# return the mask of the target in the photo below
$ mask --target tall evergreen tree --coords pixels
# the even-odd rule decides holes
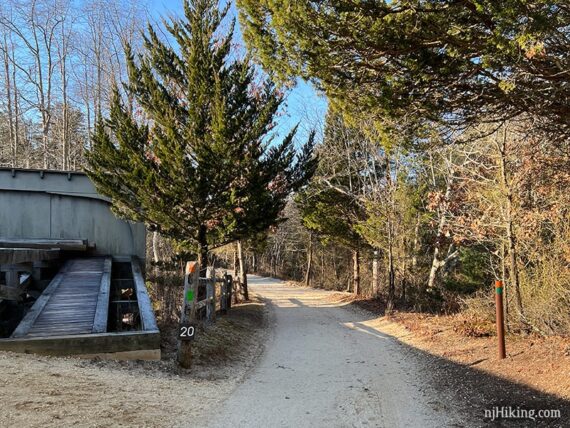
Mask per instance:
[[[130,47],[126,47],[129,82],[125,86],[129,98],[135,102],[135,109],[123,103],[116,88],[108,120],[99,119],[93,138],[94,146],[88,157],[88,173],[101,193],[112,198],[115,211],[127,218],[143,222],[176,241],[183,248],[196,252],[201,266],[205,266],[208,250],[236,240],[275,223],[287,194],[301,185],[310,172],[312,159],[312,140],[296,158],[293,145],[294,130],[279,144],[274,144],[266,137],[273,126],[273,120],[282,100],[282,95],[269,80],[256,79],[255,71],[248,59],[236,59],[231,50],[234,22],[227,33],[222,34],[221,26],[229,7],[219,11],[216,0],[184,0],[184,20],[174,19],[165,27],[178,45],[175,49],[160,39],[151,25],[144,37],[144,53],[135,56]]]

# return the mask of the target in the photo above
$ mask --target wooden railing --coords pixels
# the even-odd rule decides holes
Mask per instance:
[[[217,311],[224,315],[231,308],[232,288],[233,281],[231,275],[225,274],[221,277],[200,277],[198,290],[205,286],[206,293],[206,297],[203,299],[196,302],[196,311],[205,308],[205,319],[208,321],[215,322]]]
[[[184,304],[182,318],[182,323],[189,322],[193,322],[200,318],[210,322],[215,322],[217,310],[222,314],[226,313],[231,307],[233,279],[231,275],[226,274],[217,278],[214,269],[208,269],[206,277],[200,277],[198,264],[194,262],[188,262],[185,270],[184,287]],[[198,299],[206,294],[204,298]]]

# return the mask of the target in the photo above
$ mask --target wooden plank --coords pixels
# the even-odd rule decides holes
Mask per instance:
[[[92,326],[92,319],[90,320],[59,320],[56,322],[45,323],[34,325],[34,328],[28,333],[30,334],[38,330],[45,330],[63,328],[68,328],[70,329],[74,327],[87,326],[89,327],[89,332],[91,332]]]
[[[43,249],[52,249],[56,248],[68,251],[86,251],[88,248],[88,241],[85,239],[6,239],[4,238],[0,240],[0,248],[20,248]]]
[[[98,353],[109,353],[142,350],[160,349],[160,334],[158,330],[155,331],[134,332],[116,333],[86,334],[69,336],[59,335],[61,336],[0,339],[0,350],[27,353],[35,353],[45,355],[74,355]]]
[[[111,258],[106,258],[104,262],[103,272],[100,283],[98,299],[94,319],[92,333],[102,333],[107,331],[108,315],[110,296],[112,260]]]
[[[60,257],[60,249],[44,249],[22,248],[0,248],[0,264],[14,264],[57,259]]]
[[[33,337],[38,335],[53,336],[65,336],[79,334],[91,334],[91,324],[82,326],[66,327],[54,328],[38,330],[34,329],[33,333],[29,333],[26,337]]]
[[[56,291],[65,277],[68,263],[66,263],[54,278],[49,285],[40,296],[12,334],[11,337],[15,338],[23,336],[27,334],[55,291]]]
[[[60,273],[62,277],[59,282],[59,286],[53,293],[39,315],[35,314],[35,318],[27,329],[22,336],[12,336],[15,337],[30,337],[40,335],[45,336],[49,335],[54,336],[92,333],[94,320],[96,314],[102,278],[107,265],[110,279],[110,258],[107,264],[106,259],[94,258],[92,259],[79,259],[69,260]]]
[[[94,315],[93,313],[83,315],[76,313],[71,314],[66,314],[62,316],[51,315],[44,317],[43,314],[37,319],[35,326],[37,327],[42,324],[51,323],[61,323],[65,321],[84,322],[82,321],[93,323]]]
[[[157,324],[151,302],[146,290],[146,287],[142,273],[138,259],[136,257],[132,257],[131,262],[134,284],[135,282],[135,287],[141,320],[143,330],[150,331],[158,330]]]

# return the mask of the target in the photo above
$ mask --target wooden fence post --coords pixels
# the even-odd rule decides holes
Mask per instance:
[[[206,275],[206,319],[211,322],[215,322],[216,318],[216,283],[215,270],[212,268],[208,268]]]
[[[222,314],[226,314],[227,312],[227,274],[228,273],[224,274],[223,279],[221,285],[220,306],[220,313]]]
[[[225,280],[226,294],[226,309],[228,312],[231,308],[232,303],[233,287],[233,279],[232,275],[226,274]]]
[[[239,280],[235,278],[232,278],[232,285],[231,283],[232,290],[233,302],[234,304],[238,304],[239,302]]]

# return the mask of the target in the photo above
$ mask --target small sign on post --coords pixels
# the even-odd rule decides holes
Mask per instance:
[[[196,326],[193,324],[186,323],[184,324],[180,324],[178,332],[178,337],[180,341],[190,341],[195,339],[196,333]]]

